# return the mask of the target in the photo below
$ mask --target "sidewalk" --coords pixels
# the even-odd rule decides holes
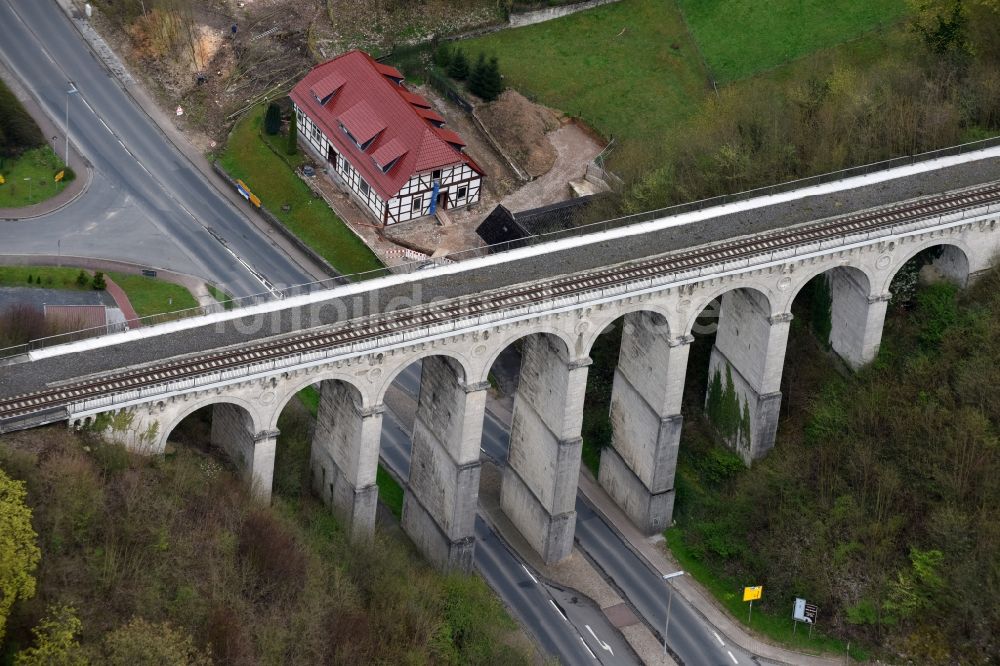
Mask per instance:
[[[228,186],[212,168],[210,163],[174,124],[171,118],[156,103],[142,86],[135,81],[117,55],[83,16],[75,0],[55,0],[96,56],[105,65],[123,89],[160,130],[167,139],[202,176],[209,183],[252,225],[265,235],[272,244],[280,248],[297,264],[318,281],[329,278],[325,271],[263,220],[237,192]]]
[[[92,180],[93,173],[89,163],[79,152],[71,136],[68,166],[75,172],[76,176],[62,191],[50,198],[33,205],[15,208],[0,208],[0,220],[20,220],[33,218],[48,214],[70,204],[87,190]],[[54,123],[11,71],[0,60],[0,76],[37,124],[46,140],[61,159],[65,159],[65,128]]]
[[[118,307],[122,312],[130,329],[139,328],[141,325],[139,318],[130,301],[126,293],[111,277],[106,275],[105,278],[107,292],[113,297]]]
[[[773,645],[748,632],[739,624],[688,575],[674,580],[675,590],[714,628],[731,642],[749,653],[759,655],[770,662],[800,666],[839,666],[845,662],[839,657],[808,655]],[[578,489],[592,506],[623,539],[662,575],[681,569],[662,544],[662,537],[647,537],[638,530],[627,516],[587,470],[581,468]],[[491,394],[486,408],[502,422],[509,426],[512,416],[513,398],[496,399]]]
[[[837,666],[845,663],[842,657],[809,655],[770,644],[759,637],[748,633],[744,627],[737,622],[688,575],[674,580],[675,590],[717,630],[732,642],[746,651],[776,663],[806,666]],[[590,474],[582,469],[579,479],[579,489],[584,496],[615,530],[661,574],[677,571],[680,567],[662,544],[662,536],[646,537],[633,525],[631,521]]]

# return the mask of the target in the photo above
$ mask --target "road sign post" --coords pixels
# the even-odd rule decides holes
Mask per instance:
[[[761,598],[762,594],[762,586],[747,586],[749,587],[744,587],[743,600],[745,602],[749,601],[748,625],[750,624],[752,613],[752,602]]]
[[[818,615],[818,608],[815,604],[811,604],[802,598],[796,598],[793,607],[793,618],[795,622],[793,633],[794,633],[798,623],[803,622],[810,625],[809,635],[811,639],[813,626],[815,625]]]

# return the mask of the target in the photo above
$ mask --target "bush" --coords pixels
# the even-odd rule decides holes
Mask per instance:
[[[72,182],[76,177],[75,171],[69,166],[65,166],[62,170],[63,174],[62,182],[67,183]]]
[[[93,277],[92,284],[94,290],[105,290],[107,287],[106,279],[102,271],[96,271]]]
[[[139,617],[132,619],[128,624],[113,631],[105,636],[100,663],[110,666],[130,666],[138,664],[154,664],[158,666],[209,666],[213,663],[210,657],[195,646],[191,636],[173,627],[168,623],[153,624]]]
[[[86,287],[89,282],[90,284],[90,279],[85,271],[81,269],[79,273],[76,278],[76,284],[80,287]]]

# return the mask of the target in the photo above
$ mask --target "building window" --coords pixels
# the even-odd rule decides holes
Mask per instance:
[[[466,197],[467,193],[467,186],[463,186],[458,188],[457,193],[457,197],[458,199],[462,199]]]
[[[442,176],[442,170],[438,169],[439,170],[434,170],[432,173],[432,179],[435,180],[440,180]]]
[[[359,188],[363,196],[367,198],[370,189],[368,183],[362,179],[360,179]]]
[[[418,196],[412,198],[411,203],[411,213],[420,213],[422,209],[422,197]]]

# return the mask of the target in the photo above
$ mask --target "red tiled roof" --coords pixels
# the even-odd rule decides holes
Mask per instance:
[[[401,72],[395,68],[373,60],[373,63],[376,70],[383,75],[394,79],[403,80],[404,78]]]
[[[321,101],[342,87],[346,81],[343,76],[335,72],[315,82],[311,88],[311,91],[315,98]]]
[[[432,105],[426,99],[419,95],[407,90],[403,89],[399,92],[403,98],[415,107],[420,107],[426,109],[430,109]]]
[[[453,144],[459,146],[465,146],[466,144],[459,134],[453,131],[445,128],[435,128],[435,132],[443,139],[450,144]]]
[[[365,144],[386,128],[385,124],[373,109],[362,99],[339,116],[338,120],[350,133],[359,144]]]
[[[422,117],[434,123],[444,124],[446,120],[432,109],[426,108],[415,108],[415,111]]]
[[[397,138],[395,137],[390,140],[379,147],[372,155],[373,158],[382,169],[407,152],[406,146]]]
[[[413,174],[464,162],[481,175],[482,170],[456,146],[466,145],[456,133],[435,127],[431,120],[441,117],[432,112],[433,117],[422,114],[430,105],[421,97],[407,90],[393,79],[402,79],[402,75],[394,68],[378,63],[365,53],[355,50],[316,66],[292,90],[290,95],[295,104],[316,123],[340,153],[344,154],[384,201],[395,196]],[[323,80],[334,82],[341,76],[345,82],[324,106],[319,104],[312,92]],[[386,173],[380,168],[387,163],[378,160],[399,152],[397,163]],[[340,128],[341,123],[361,145],[372,139],[366,150],[361,150]]]

